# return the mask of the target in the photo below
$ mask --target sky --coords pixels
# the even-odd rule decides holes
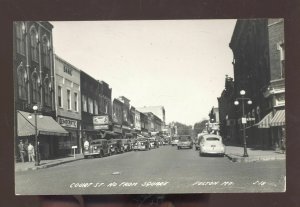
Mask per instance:
[[[84,71],[96,79],[106,81],[112,89],[112,98],[124,96],[130,99],[130,104],[135,107],[163,105],[166,112],[166,123],[177,121],[190,126],[204,119],[208,119],[208,114],[212,107],[218,107],[217,97],[221,95],[225,85],[225,75],[233,76],[233,68],[232,63],[233,55],[229,45],[236,20],[153,20],[149,21],[140,20],[136,21],[53,21],[53,46],[56,54],[79,69]]]

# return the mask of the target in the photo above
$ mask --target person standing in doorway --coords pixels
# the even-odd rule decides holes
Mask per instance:
[[[24,160],[25,152],[24,145],[22,141],[23,140],[21,140],[18,146],[20,157],[21,160],[24,164]]]
[[[34,155],[35,157],[34,148],[33,146],[30,142],[27,148],[28,154],[28,155],[29,162],[35,162]]]

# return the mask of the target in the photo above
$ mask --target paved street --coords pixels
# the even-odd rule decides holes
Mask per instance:
[[[160,148],[147,151],[129,152],[102,158],[94,158],[77,161],[45,169],[33,171],[16,172],[16,194],[86,194],[139,193],[180,193],[241,192],[245,191],[250,192],[279,192],[284,191],[285,175],[285,160],[261,162],[241,163],[234,163],[225,157],[199,157],[198,152],[193,149],[187,149],[179,150],[175,147],[169,146],[161,146]]]

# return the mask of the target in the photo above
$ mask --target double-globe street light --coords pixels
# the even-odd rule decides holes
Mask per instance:
[[[35,166],[39,166],[40,162],[39,151],[38,143],[38,139],[37,120],[38,112],[37,114],[38,108],[38,106],[36,105],[33,106],[35,121]],[[39,114],[39,118],[43,118],[43,115]],[[28,118],[30,119],[32,118],[31,113]]]
[[[236,98],[236,101],[235,99],[234,103],[236,106],[239,105],[239,101],[243,102],[242,103],[242,119],[241,119],[243,127],[243,142],[244,152],[243,157],[248,157],[247,149],[246,134],[245,129],[245,125],[247,121],[245,117],[245,108],[244,101],[247,101],[247,104],[250,105],[252,104],[252,100],[249,98],[245,97],[246,92],[244,91],[246,90],[241,90],[240,93],[241,97],[240,98]]]

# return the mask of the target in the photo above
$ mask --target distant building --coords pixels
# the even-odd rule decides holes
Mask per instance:
[[[163,106],[143,106],[145,107],[141,107],[135,108],[139,111],[143,113],[151,112],[155,115],[161,120],[162,120],[163,124],[165,124],[165,110]]]

